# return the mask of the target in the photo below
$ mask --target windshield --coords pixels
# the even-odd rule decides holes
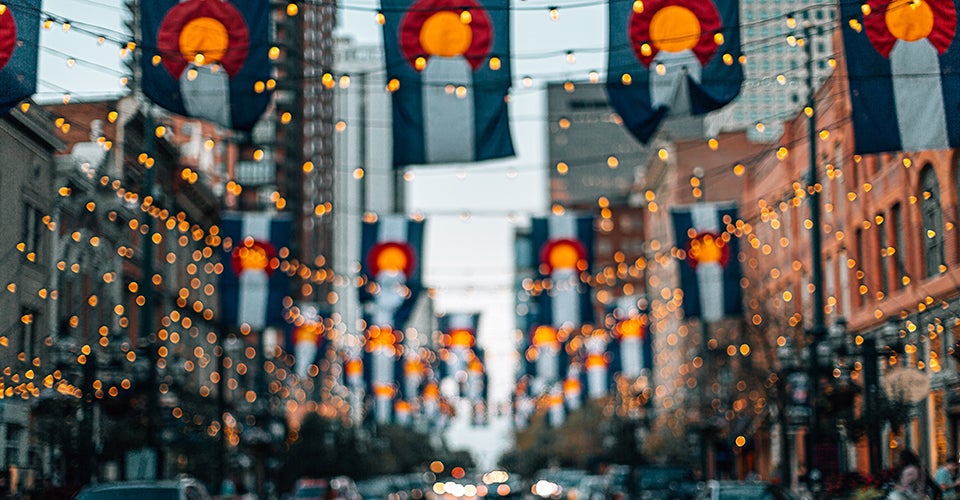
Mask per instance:
[[[105,490],[86,492],[79,495],[77,500],[127,500],[134,497],[138,500],[179,500],[179,493],[177,489],[165,488],[117,488]]]
[[[320,497],[326,494],[328,488],[321,486],[308,486],[298,490],[295,498],[313,498]]]
[[[719,493],[718,500],[739,500],[743,499],[758,500],[779,500],[781,496],[776,495],[767,488],[760,486],[748,486],[721,487]]]
[[[638,483],[641,490],[656,488],[665,488],[669,487],[671,483],[675,483],[685,481],[690,478],[690,472],[685,469],[648,469],[639,471]]]

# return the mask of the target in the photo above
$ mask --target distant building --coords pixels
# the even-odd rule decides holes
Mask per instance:
[[[814,30],[812,51],[814,62],[814,86],[818,88],[834,69],[828,61],[834,56],[832,35],[836,21],[836,9],[833,5],[813,8],[785,0],[744,0],[740,2],[741,41],[746,61],[744,68],[745,79],[739,97],[730,105],[709,115],[707,126],[711,135],[721,132],[746,130],[751,141],[773,142],[784,132],[784,123],[792,118],[806,105],[808,90],[805,79],[806,54],[804,48],[788,42],[788,35],[802,38],[804,22],[823,29],[818,33]],[[796,26],[792,29],[787,23],[792,17]]]

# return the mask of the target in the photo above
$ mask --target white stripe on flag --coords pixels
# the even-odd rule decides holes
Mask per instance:
[[[263,270],[243,270],[238,277],[239,286],[238,295],[238,322],[249,324],[252,330],[260,330],[265,326],[267,310],[269,299],[269,275]],[[243,214],[241,228],[240,241],[234,242],[235,247],[243,244],[243,240],[250,237],[257,241],[270,242],[270,224],[273,216],[263,213]]]
[[[651,103],[654,108],[665,107],[669,109],[671,115],[676,116],[690,114],[690,102],[688,78],[699,84],[701,77],[702,68],[694,53],[688,49],[682,51],[673,53],[665,51],[660,52],[657,57],[657,62],[664,64],[666,71],[662,73],[656,71],[650,73],[649,88]]]
[[[708,322],[719,320],[724,316],[723,275],[723,267],[718,263],[699,263],[696,268],[697,286],[700,299],[700,316],[703,321]],[[698,233],[709,232],[719,235],[721,232],[716,205],[712,204],[694,204],[691,209],[692,224]]]
[[[642,342],[640,338],[636,337],[623,337],[621,340],[621,353],[622,373],[625,378],[635,378],[640,376],[642,368]]]
[[[392,353],[385,348],[379,348],[374,351],[372,356],[374,365],[373,367],[372,380],[374,385],[380,384],[389,385],[393,383],[394,375],[394,359]]]
[[[462,56],[452,57],[431,56],[421,76],[422,82],[421,92],[423,97],[424,148],[426,163],[465,162],[474,160],[475,144],[474,89],[472,83],[473,72],[469,64]],[[451,85],[455,87],[464,86],[467,90],[465,96],[459,96],[454,92],[448,92],[447,87]]]
[[[225,127],[231,127],[230,85],[229,76],[225,70],[213,71],[210,66],[199,66],[191,62],[181,75],[179,79],[181,94],[184,106],[189,116],[206,119]]]
[[[294,350],[296,365],[295,369],[298,376],[302,378],[308,374],[308,368],[316,358],[317,352],[317,345],[313,342],[300,341],[296,343]]]
[[[588,374],[589,395],[591,399],[596,399],[605,396],[607,392],[606,382],[607,380],[607,368],[603,366],[596,366],[588,369],[587,376]]]
[[[581,318],[579,287],[579,272],[575,269],[553,269],[551,275],[553,286],[550,296],[551,300],[551,316],[553,320],[553,326],[559,327],[567,323],[573,326],[578,326]],[[577,233],[577,217],[569,215],[548,217],[548,240],[554,240],[564,238],[579,241],[580,239]]]
[[[901,40],[896,41],[889,57],[891,66],[894,99],[901,142],[904,151],[915,151],[931,149],[946,149],[950,147],[948,138],[945,111],[941,83],[940,66],[938,52],[928,39],[924,38],[913,42]]]
[[[577,218],[570,215],[565,215],[561,216],[548,217],[548,228],[549,232],[548,237],[551,239],[566,238],[575,239],[579,239],[576,230],[576,226]]]
[[[375,295],[373,307],[375,312],[371,315],[375,325],[399,327],[399,325],[393,325],[394,314],[403,304],[405,300],[404,290],[406,285],[406,275],[401,271],[384,270],[377,274],[375,278],[380,287],[380,291]],[[377,227],[377,242],[380,243],[393,241],[405,243],[408,239],[408,221],[406,217],[401,215],[390,215],[380,218]]]
[[[552,314],[554,326],[560,327],[567,323],[571,326],[575,327],[579,325],[581,316],[580,311],[579,273],[576,269],[555,269],[551,275],[552,282],[551,297]]]
[[[540,346],[536,362],[537,379],[547,384],[555,382],[559,379],[559,360],[558,353],[554,347],[550,346]]]
[[[377,424],[385,424],[390,422],[391,411],[393,403],[390,397],[382,395],[376,395],[375,400],[376,406],[375,411]]]

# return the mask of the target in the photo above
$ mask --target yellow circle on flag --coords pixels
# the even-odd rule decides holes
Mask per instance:
[[[934,14],[927,2],[923,0],[892,0],[889,5],[884,19],[888,29],[892,35],[899,39],[912,42],[926,38],[932,32],[934,25]]]
[[[407,255],[401,247],[393,246],[387,246],[376,256],[376,268],[380,270],[391,271],[403,271],[406,267],[408,263]]]
[[[269,262],[269,257],[267,252],[262,246],[256,245],[242,247],[237,250],[237,254],[239,258],[240,270],[263,270],[267,269]]]
[[[700,238],[691,242],[690,253],[690,258],[699,264],[708,263],[717,263],[721,262],[723,255],[722,243],[711,235],[707,234]]]
[[[652,43],[662,50],[668,52],[677,52],[692,49],[697,45],[701,34],[700,22],[696,15],[688,8],[676,5],[669,5],[658,10],[653,16],[650,22],[649,32]]]
[[[462,22],[460,14],[450,11],[440,11],[432,15],[424,21],[419,34],[420,43],[427,54],[444,57],[452,57],[463,55],[470,47],[472,40],[472,33],[470,25]]]
[[[229,36],[227,28],[218,20],[210,17],[198,17],[188,22],[181,31],[179,38],[179,47],[181,55],[186,60],[200,64],[206,64],[218,62],[222,60],[229,46]],[[197,58],[198,53],[203,58]]]
[[[548,263],[551,269],[575,269],[580,256],[577,248],[570,244],[566,243],[561,243],[555,245],[550,251],[548,256]]]

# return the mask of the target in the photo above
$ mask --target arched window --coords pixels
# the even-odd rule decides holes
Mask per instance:
[[[944,253],[944,240],[943,217],[939,184],[935,171],[932,166],[928,164],[921,173],[921,187],[920,200],[923,229],[922,237],[923,242],[926,276],[931,277],[940,273],[945,266]]]

